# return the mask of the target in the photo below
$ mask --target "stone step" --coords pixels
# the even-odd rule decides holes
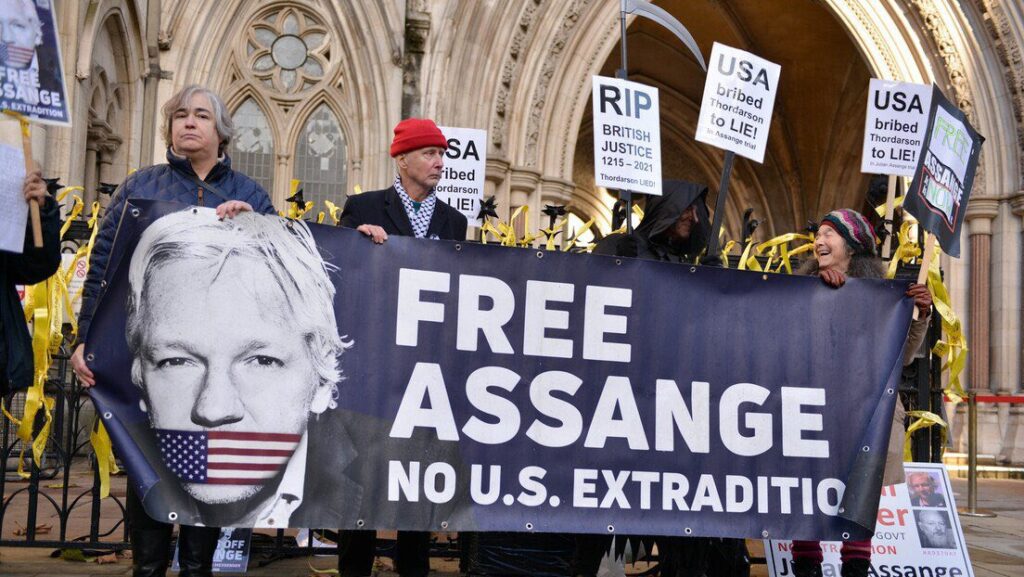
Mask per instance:
[[[1005,479],[1024,480],[1024,467],[1001,465],[997,463],[995,455],[989,454],[978,454],[977,477],[985,479]],[[946,452],[943,460],[951,477],[962,478],[968,478],[968,455],[963,453]]]

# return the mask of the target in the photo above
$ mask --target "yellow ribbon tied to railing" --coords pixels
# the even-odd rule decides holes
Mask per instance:
[[[563,252],[567,252],[576,246],[578,239],[584,234],[591,229],[595,222],[595,218],[591,218],[580,228],[562,249]],[[591,247],[588,252],[593,249]]]
[[[97,463],[100,481],[100,499],[108,498],[110,490],[110,474],[118,474],[119,470],[112,449],[112,442],[102,422],[97,418],[95,424],[90,433],[90,442],[93,448],[97,458]]]
[[[563,219],[554,224],[550,229],[542,229],[541,232],[546,236],[545,250],[550,251],[556,250],[556,237],[558,232],[565,228],[569,221]]]
[[[929,411],[918,410],[907,412],[907,416],[914,420],[906,429],[904,447],[904,461],[913,461],[913,456],[911,450],[911,439],[913,432],[937,425],[942,429],[940,446],[945,447],[947,427],[947,423],[938,415]]]
[[[902,263],[907,264],[913,260],[921,257],[922,253],[920,246],[911,239],[911,229],[914,223],[908,222],[903,222],[897,235],[897,247],[893,254],[886,273],[886,278],[890,279],[894,278],[899,264]]]

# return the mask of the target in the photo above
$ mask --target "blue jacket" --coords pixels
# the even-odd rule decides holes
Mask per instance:
[[[128,176],[115,192],[105,212],[89,261],[89,267],[83,290],[81,311],[79,317],[79,343],[87,342],[89,329],[101,291],[101,283],[106,273],[111,247],[127,199],[149,199],[178,202],[186,205],[215,207],[229,200],[239,200],[249,203],[255,212],[263,214],[274,214],[275,210],[268,194],[259,184],[246,176],[231,169],[229,157],[225,154],[220,162],[212,169],[203,182],[213,186],[228,198],[224,198],[207,186],[202,186],[188,159],[174,155],[169,148],[167,154],[168,164],[157,165],[140,170]]]

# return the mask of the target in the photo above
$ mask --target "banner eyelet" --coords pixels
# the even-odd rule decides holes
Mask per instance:
[[[870,447],[866,445],[862,447],[862,451],[866,453],[870,451]]]
[[[691,266],[690,271],[691,273],[695,273],[697,270],[698,269],[694,266]]]
[[[356,521],[356,526],[361,528],[362,527],[365,525],[365,521],[361,519],[360,519]]]
[[[456,251],[461,251],[462,249],[462,245],[461,243],[457,243],[454,248],[455,248]]]
[[[684,533],[687,535],[691,535],[692,533],[692,529],[688,527],[687,526],[684,530]]]
[[[610,533],[614,533],[615,529],[613,524],[612,526],[611,524],[607,526],[607,531]]]
[[[103,413],[103,418],[107,420],[111,419],[112,417],[112,413],[108,411]]]
[[[95,360],[95,356],[94,353],[90,353],[85,356],[87,361],[91,362]]]
[[[768,280],[768,276],[767,274],[763,274],[762,276],[762,280]]]
[[[850,534],[847,532],[843,532],[842,537],[843,540],[845,541],[850,539]]]
[[[761,533],[762,537],[764,538],[768,538],[769,536],[769,531],[767,530],[763,530]]]
[[[169,521],[174,522],[178,519],[178,515],[177,513],[172,511],[173,512],[169,512],[167,516]]]
[[[139,209],[137,208],[132,208],[130,212],[133,217],[139,217],[141,213]]]
[[[532,531],[534,527],[533,523],[527,522],[525,525],[526,530],[528,531]]]
[[[543,251],[537,251],[536,255],[538,259],[543,258],[544,254]]]
[[[894,389],[890,388],[887,389],[887,394],[892,395],[894,393]]]
[[[442,521],[440,525],[441,528],[443,529],[447,529],[449,525],[450,524],[446,521]]]
[[[193,207],[192,210],[192,214],[198,214],[198,209],[197,207]]]
[[[616,259],[615,262],[616,265],[621,265],[622,263],[621,259]]]

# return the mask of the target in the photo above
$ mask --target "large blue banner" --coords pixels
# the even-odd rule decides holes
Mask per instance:
[[[92,395],[150,515],[158,519],[212,525],[616,533],[815,539],[867,538],[873,529],[911,306],[901,282],[852,280],[838,290],[810,278],[452,242],[392,238],[380,247],[354,231],[249,214],[219,222],[212,210],[146,201],[128,202],[117,235],[103,294],[87,343],[87,358],[98,380]]]

